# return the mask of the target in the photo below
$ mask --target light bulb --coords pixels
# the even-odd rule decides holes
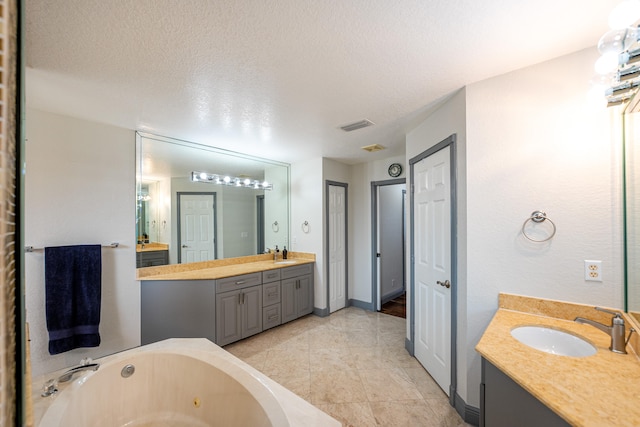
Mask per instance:
[[[207,174],[203,172],[201,172],[199,176],[201,178],[199,179],[206,180],[207,178]]]
[[[630,26],[640,19],[640,0],[626,0],[617,5],[610,13],[608,21],[610,28],[614,29],[618,29]]]
[[[604,34],[600,39],[597,46],[600,53],[605,54],[610,52],[619,53],[627,49],[637,41],[637,36],[638,32],[636,28],[625,27],[620,29],[611,30]]]
[[[244,183],[245,186],[249,186],[251,184],[251,180],[249,178],[245,178]]]
[[[230,183],[231,179],[229,176],[225,176],[223,179],[224,182],[226,183]]]
[[[617,68],[618,64],[618,53],[614,52],[609,52],[604,54],[596,61],[595,66],[595,71],[599,74],[604,75],[609,74]]]
[[[268,187],[269,183],[266,181],[265,180],[262,184],[263,187]]]

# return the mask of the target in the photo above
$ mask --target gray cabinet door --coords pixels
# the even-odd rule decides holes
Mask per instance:
[[[216,330],[217,344],[223,346],[255,334],[262,332],[262,322],[263,318],[262,307],[262,285],[251,287],[223,293],[216,294]]]
[[[241,294],[240,290],[216,294],[216,328],[217,344],[222,346],[241,339],[242,338],[241,317],[241,307],[240,303]]]
[[[313,311],[313,302],[312,281],[311,276],[307,275],[298,278],[298,284],[296,300],[297,300],[297,315],[298,317],[309,314]]]
[[[256,286],[241,290],[242,296],[240,299],[241,303],[241,311],[242,315],[241,328],[241,336],[244,338],[262,332],[263,309],[262,298],[262,286]]]
[[[290,321],[307,314],[313,311],[313,283],[311,275],[306,275],[283,280],[281,283],[281,297],[282,323]]]
[[[143,345],[170,338],[206,338],[215,343],[215,280],[172,280],[168,281],[141,281],[141,341]]]
[[[480,427],[537,427],[541,426],[548,427],[570,427],[570,425],[559,416],[486,359],[482,358],[482,371],[480,421]]]
[[[297,306],[296,302],[297,290],[297,279],[293,278],[291,279],[282,280],[281,285],[281,309],[282,323],[288,322],[297,318]]]

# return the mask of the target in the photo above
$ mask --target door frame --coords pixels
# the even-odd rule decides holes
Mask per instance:
[[[401,184],[405,184],[405,192],[406,190],[406,177],[379,181],[371,181],[371,188],[371,256],[372,298],[373,310],[377,312],[379,303],[378,288],[378,239],[378,190],[380,186],[394,185]],[[403,253],[403,272],[405,273],[405,293],[406,291],[406,254]],[[406,227],[405,220],[406,222],[405,202],[402,207],[403,210],[403,228]],[[403,236],[403,240],[406,244],[406,236]],[[405,251],[405,247],[403,244],[403,252]]]
[[[325,254],[326,264],[325,275],[327,284],[326,289],[326,312],[328,316],[331,313],[330,308],[330,265],[329,261],[330,253],[330,247],[329,242],[330,238],[329,227],[329,196],[330,186],[335,186],[344,187],[345,195],[345,225],[344,229],[345,255],[345,293],[345,308],[349,306],[348,289],[349,279],[348,272],[348,251],[349,247],[348,242],[348,183],[338,182],[337,181],[325,180],[325,219],[326,223],[325,228]]]
[[[415,333],[415,250],[414,246],[415,242],[414,233],[415,228],[414,219],[414,168],[415,164],[446,147],[450,147],[450,195],[451,251],[450,255],[451,259],[451,349],[451,383],[449,387],[449,398],[451,406],[455,406],[457,391],[457,291],[457,243],[456,239],[457,231],[457,184],[456,143],[457,135],[453,134],[440,142],[414,157],[410,159],[410,180],[411,184],[410,193],[410,298],[410,337],[405,347],[413,357],[414,353]]]
[[[214,250],[214,259],[218,259],[218,250],[217,227],[217,192],[176,192],[177,199],[176,204],[177,218],[176,222],[177,238],[177,260],[179,265],[181,262],[181,200],[181,195],[211,195],[213,198],[213,228]]]
[[[257,236],[256,237],[257,245],[256,250],[256,254],[261,255],[259,254],[265,253],[265,228],[264,224],[265,220],[265,199],[264,195],[256,195],[256,213],[257,221],[256,232]]]

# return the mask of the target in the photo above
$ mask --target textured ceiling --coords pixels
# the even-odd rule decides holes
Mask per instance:
[[[404,153],[404,134],[440,99],[470,83],[590,47],[605,33],[608,14],[618,0],[267,0],[26,0],[26,99],[29,107],[215,146],[287,162],[323,156],[351,164]],[[338,127],[365,118],[376,125],[346,134]],[[377,143],[389,149],[369,154],[359,147]]]

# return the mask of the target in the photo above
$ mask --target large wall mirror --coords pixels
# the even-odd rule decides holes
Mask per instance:
[[[137,256],[166,251],[167,259],[153,264],[137,263],[139,267],[154,265],[194,262],[259,254],[277,246],[281,249],[289,243],[289,191],[290,169],[289,164],[254,157],[195,143],[138,132],[136,136],[136,224]],[[144,259],[160,259],[151,256]]]
[[[624,149],[625,193],[624,197],[625,203],[625,242],[626,262],[625,266],[626,286],[626,310],[640,322],[640,98],[636,95],[635,99],[627,106],[623,119],[624,127]]]
[[[626,289],[627,293],[626,302],[626,310],[640,322],[640,97],[636,96],[627,107],[623,118],[624,128],[624,152],[625,190],[624,198],[625,202],[625,250],[627,258],[625,263]]]

